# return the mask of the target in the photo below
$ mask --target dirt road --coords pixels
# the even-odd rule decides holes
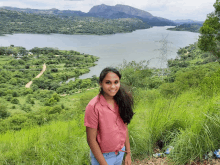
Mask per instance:
[[[44,62],[43,66],[43,68],[42,71],[34,78],[39,78],[44,72],[46,69],[46,64]],[[34,81],[32,81],[28,82],[25,86],[26,88],[30,88],[30,87],[33,82]]]

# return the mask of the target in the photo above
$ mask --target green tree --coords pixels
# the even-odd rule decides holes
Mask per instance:
[[[17,98],[13,98],[11,101],[11,103],[15,104],[19,104],[19,100]]]
[[[216,0],[216,1],[213,6],[214,6],[215,10],[214,12],[207,15],[207,19],[205,21],[203,25],[200,29],[201,36],[199,37],[198,44],[199,48],[204,51],[209,51],[218,58],[220,58],[220,0]]]
[[[9,117],[10,115],[11,114],[7,111],[7,107],[4,105],[0,105],[0,119],[3,118]]]

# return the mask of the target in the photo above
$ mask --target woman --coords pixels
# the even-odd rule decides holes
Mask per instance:
[[[87,141],[91,150],[90,152],[91,160],[92,165],[121,165],[123,160],[124,153],[126,152],[125,165],[131,165],[131,156],[129,138],[127,124],[129,124],[134,114],[132,108],[133,104],[133,100],[132,96],[121,87],[120,82],[121,76],[119,72],[114,68],[108,67],[103,69],[100,75],[99,79],[100,89],[100,93],[94,98],[90,101],[86,108],[85,117],[85,122],[87,137]]]

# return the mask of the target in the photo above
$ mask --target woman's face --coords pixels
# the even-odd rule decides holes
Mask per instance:
[[[109,72],[105,77],[101,83],[100,82],[100,86],[103,88],[104,94],[104,96],[107,100],[107,98],[111,98],[116,95],[116,94],[118,91],[120,87],[120,80],[117,74],[113,73],[114,72]]]

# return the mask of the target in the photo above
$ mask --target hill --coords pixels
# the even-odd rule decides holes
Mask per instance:
[[[94,34],[99,35],[120,33],[131,32],[138,29],[144,29],[152,27],[145,23],[141,20],[136,18],[130,18],[110,19],[96,18],[92,17],[70,16],[65,15],[44,14],[39,11],[42,14],[36,14],[19,11],[15,11],[2,9],[0,11],[1,18],[0,16],[0,23],[1,21],[0,27],[1,31],[0,34],[26,33],[33,33],[48,34],[52,33],[69,34]],[[56,10],[50,10],[53,12]]]
[[[200,23],[185,23],[183,24],[175,26],[177,27],[172,28],[168,28],[167,30],[180,31],[188,31],[200,33],[199,32],[200,27],[202,27],[202,24]]]
[[[166,26],[176,25],[175,23],[170,20],[164,18],[158,17],[153,16],[153,15],[146,11],[135,8],[130,6],[118,4],[114,6],[110,6],[103,4],[101,5],[99,5],[92,7],[88,13],[91,14],[92,14],[97,17],[110,18],[115,18],[116,14],[118,17],[118,18],[123,17],[132,18],[136,18],[140,19],[148,24],[152,26]]]
[[[65,10],[51,9],[45,10],[24,8],[6,7],[2,7],[2,9],[4,9],[32,14],[48,15],[52,15],[66,17],[72,17],[76,16],[81,17],[89,17],[104,18],[110,19],[131,18],[136,18],[141,20],[146,24],[150,25],[151,26],[172,26],[176,25],[173,21],[163,18],[154,16],[148,12],[143,10],[138,9],[130,6],[125,5],[121,5],[119,4],[114,6],[110,6],[103,4],[92,7],[88,13],[85,13],[81,11]]]
[[[77,79],[68,83],[58,83],[71,76],[75,77],[88,71],[85,67],[92,67],[96,59],[94,56],[81,54],[75,51],[62,51],[50,48],[34,48],[26,52],[25,48],[12,46],[8,47],[1,47],[0,54],[0,130],[0,151],[2,154],[0,158],[0,164],[65,164],[90,165],[89,148],[86,139],[86,133],[84,123],[84,116],[85,108],[88,103],[94,96],[98,94],[98,88],[87,90],[92,87],[98,87],[97,81],[97,77],[83,80]],[[143,62],[137,63],[133,61],[119,66],[119,69],[123,76],[120,82],[129,86],[134,97],[134,110],[135,114],[130,124],[128,125],[133,163],[137,164],[136,159],[143,159],[151,157],[157,152],[173,161],[176,164],[190,164],[194,162],[201,165],[205,154],[207,159],[214,160],[214,154],[206,154],[219,148],[220,124],[220,114],[219,110],[220,90],[220,67],[213,55],[199,50],[196,43],[183,48],[179,49],[177,58],[168,61],[169,68],[165,69],[163,73],[160,69],[150,69]],[[42,78],[34,79],[32,87],[28,89],[24,87],[27,82],[32,79],[41,71],[43,62],[47,64],[47,69]],[[171,145],[173,148],[168,155],[163,154]],[[18,54],[23,54],[21,59],[16,59]],[[79,89],[83,93],[76,93]]]

